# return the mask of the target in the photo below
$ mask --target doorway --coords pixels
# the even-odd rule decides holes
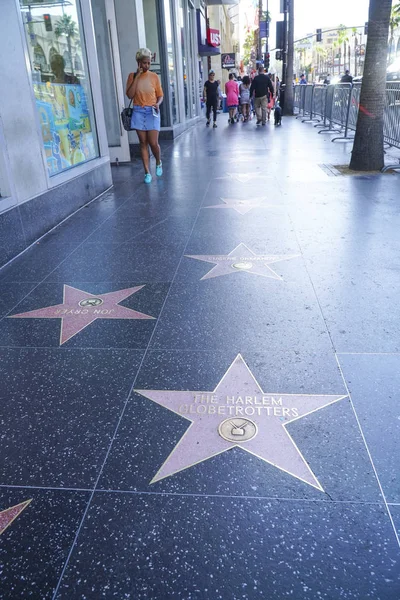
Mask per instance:
[[[122,80],[114,4],[114,0],[91,0],[95,33],[98,60],[104,112],[108,141],[111,162],[115,163],[122,162],[130,162],[128,132],[123,129],[120,117],[120,112],[124,106],[125,86]]]

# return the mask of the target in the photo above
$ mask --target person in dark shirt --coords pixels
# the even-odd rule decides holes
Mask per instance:
[[[345,73],[345,75],[343,75],[340,81],[342,82],[340,83],[351,83],[353,82],[353,78],[350,74],[349,70],[346,70]]]
[[[250,98],[254,94],[255,96],[254,105],[257,117],[256,125],[262,124],[264,126],[266,125],[268,98],[268,94],[269,92],[273,98],[274,94],[274,89],[271,80],[265,73],[264,67],[259,67],[259,73],[253,80],[250,90]]]
[[[215,81],[215,72],[211,69],[209,72],[209,77],[205,84],[203,93],[206,104],[206,125],[209,126],[210,122],[211,108],[213,111],[213,127],[216,128],[217,112],[219,96],[219,85],[217,81]]]

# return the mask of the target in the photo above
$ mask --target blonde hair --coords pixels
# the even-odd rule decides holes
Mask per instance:
[[[143,58],[147,58],[151,60],[151,51],[147,48],[141,48],[137,51],[136,56],[136,61],[139,61],[145,59]]]

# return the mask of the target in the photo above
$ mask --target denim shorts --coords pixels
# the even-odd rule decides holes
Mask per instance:
[[[131,127],[136,130],[143,131],[154,131],[152,130],[160,131],[160,112],[156,118],[153,114],[153,108],[148,106],[144,107],[133,105],[133,112],[131,122]]]

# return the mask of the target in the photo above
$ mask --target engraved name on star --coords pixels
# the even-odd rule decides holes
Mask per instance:
[[[242,215],[246,214],[255,208],[271,208],[280,207],[281,205],[268,204],[264,204],[264,198],[257,198],[247,199],[243,200],[239,199],[221,198],[223,204],[219,204],[207,206],[203,207],[206,209],[232,209]]]
[[[66,342],[89,325],[98,319],[155,319],[153,317],[120,305],[120,302],[141,290],[144,286],[138,286],[102,294],[93,294],[65,284],[63,290],[63,303],[10,316],[10,318],[34,318],[61,319],[60,346]]]
[[[226,176],[240,183],[248,183],[250,180],[259,179],[269,178],[270,176],[265,174],[259,173],[232,173],[226,172]]]
[[[215,264],[216,266],[206,273],[200,280],[203,280],[239,272],[244,271],[252,274],[275,279],[283,280],[269,265],[279,262],[299,257],[299,254],[293,255],[257,255],[250,249],[245,244],[241,243],[227,255],[186,255],[186,257]]]
[[[324,395],[267,393],[263,391],[241,355],[239,354],[228,369],[213,392],[199,391],[134,390],[138,393],[188,420],[190,425],[183,436],[153,478],[151,483],[159,481],[233,448],[238,447],[270,464],[284,472],[321,491],[324,490],[286,428],[288,424],[343,399],[346,395]]]

